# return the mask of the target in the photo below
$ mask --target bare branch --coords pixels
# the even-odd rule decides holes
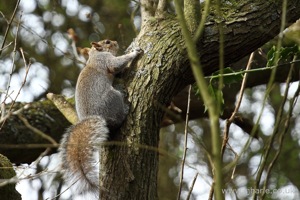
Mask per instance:
[[[2,51],[5,44],[6,39],[12,23],[17,11],[19,4],[21,0],[18,0],[15,7],[14,11],[7,25],[8,25],[5,32],[2,45],[1,44],[0,52],[0,56],[2,53]]]
[[[223,199],[224,195],[221,190],[223,187],[223,180],[222,165],[220,148],[221,146],[220,136],[219,119],[219,110],[215,106],[215,101],[212,97],[208,90],[207,84],[205,80],[203,71],[199,56],[197,54],[196,46],[194,43],[190,33],[186,24],[184,21],[184,17],[178,0],[174,1],[177,14],[183,37],[184,37],[189,59],[191,65],[192,71],[204,102],[208,109],[210,124],[211,124],[212,144],[212,153],[214,173],[215,189],[215,193],[216,199]]]
[[[20,25],[20,23],[22,15],[20,15],[20,19],[17,24],[16,29],[16,35],[14,39],[14,45],[12,57],[12,64],[11,69],[8,80],[6,89],[6,93],[3,102],[2,100],[2,104],[5,104],[6,99],[10,96],[8,95],[10,87],[11,81],[12,76],[15,69],[15,61],[16,53],[17,41]],[[12,43],[11,41],[10,45]]]
[[[193,180],[192,184],[190,188],[186,199],[189,200],[194,187],[196,181],[198,176],[198,174],[197,172]]]
[[[9,109],[8,112],[12,112],[11,111],[17,99],[20,94],[21,91],[25,84],[26,83],[28,74],[30,69],[31,64],[30,61],[28,65],[27,63],[24,55],[23,49],[21,47],[20,50],[22,57],[24,61],[25,69],[25,71],[26,69],[25,74],[22,84],[19,89],[16,96],[11,104]],[[5,123],[7,118],[5,119],[4,119],[1,125],[0,130],[1,130]]]
[[[154,16],[156,8],[156,0],[142,0],[140,1],[141,5],[141,13],[142,23],[141,27],[143,28],[145,24],[150,18]]]
[[[237,103],[233,112],[229,119],[226,120],[226,122],[223,134],[223,141],[222,145],[221,154],[224,155],[225,150],[227,142],[228,142],[229,136],[229,130],[230,126],[234,121],[237,113],[240,107],[244,92],[246,86],[246,82],[247,80],[248,74],[246,73],[243,78],[242,82],[238,99]],[[251,54],[247,65],[246,70],[250,70],[252,61],[253,61],[254,53],[253,51]]]
[[[273,169],[274,165],[278,158],[281,152],[284,137],[287,132],[289,128],[292,113],[300,91],[300,82],[296,91],[293,97],[290,102],[289,111],[288,109],[287,119],[285,119],[284,126],[284,130],[279,132],[279,137],[277,143],[276,143],[279,147],[276,151],[276,152],[272,160],[267,169],[265,180],[263,186],[263,190],[261,191],[265,191],[266,191],[267,185],[269,181],[269,177],[272,169]],[[278,117],[279,118],[276,117],[277,122],[274,128],[274,132],[272,135],[272,139],[276,134],[276,132],[278,132],[279,125],[282,123],[279,123],[283,120],[281,115],[280,114],[283,110],[283,106],[285,105],[287,98],[291,80],[292,72],[294,68],[294,64],[290,69],[289,75],[286,82],[286,88],[284,93],[283,98],[282,104],[279,110]],[[265,192],[261,194],[262,199],[264,198],[265,194]],[[268,144],[272,146],[273,143]],[[296,57],[295,55],[294,59],[295,61]]]
[[[180,200],[181,193],[183,181],[184,169],[185,162],[186,158],[187,149],[188,131],[189,112],[190,108],[190,104],[191,90],[192,86],[191,85],[189,86],[188,99],[187,110],[186,114],[185,129],[185,134],[184,147],[184,151],[182,161],[181,167],[180,180],[180,184],[178,193],[177,200]]]
[[[159,17],[163,17],[165,12],[166,12],[167,8],[167,0],[159,0],[156,12],[156,16]]]
[[[270,150],[275,138],[275,136],[279,128],[279,125],[282,117],[283,111],[283,107],[285,103],[287,97],[287,93],[288,89],[286,89],[286,91],[282,101],[277,115],[276,118],[275,126],[271,137],[262,156],[261,164],[260,165],[257,173],[255,185],[254,189],[258,189],[261,180],[262,174],[268,158],[270,154]],[[268,95],[270,94],[275,77],[277,68],[274,68],[271,73],[271,74],[263,100],[262,107],[255,125],[253,131],[257,127],[263,112],[267,99]],[[277,49],[279,50],[282,46],[283,33],[285,26],[286,22],[287,8],[287,0],[283,0],[282,5],[282,13],[280,30],[279,39],[277,45]],[[278,64],[279,60],[279,51],[275,52],[275,56],[274,60],[275,64]],[[252,198],[257,198],[258,194],[254,193]],[[289,77],[288,76],[287,81],[289,81]]]
[[[77,114],[75,110],[73,105],[69,102],[61,95],[57,95],[52,93],[48,93],[47,96],[47,98],[53,102],[54,104],[59,110],[67,119],[67,120],[73,124],[75,124],[78,120]]]
[[[38,129],[34,127],[30,124],[26,118],[25,118],[20,114],[18,114],[18,117],[22,120],[26,127],[27,127],[34,132],[34,133],[47,140],[51,143],[55,145],[59,144],[51,137]]]

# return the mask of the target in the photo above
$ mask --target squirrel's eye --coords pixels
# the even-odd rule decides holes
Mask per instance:
[[[106,40],[105,43],[106,44],[110,44],[110,40]]]

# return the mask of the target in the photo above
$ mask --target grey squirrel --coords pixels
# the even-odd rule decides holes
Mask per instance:
[[[74,184],[78,193],[84,193],[88,192],[93,194],[98,197],[99,185],[99,152],[100,144],[108,140],[110,132],[120,127],[127,115],[128,110],[126,107],[122,93],[113,87],[113,82],[115,74],[121,72],[127,65],[131,61],[142,51],[138,48],[134,49],[131,53],[117,57],[116,55],[119,48],[117,41],[104,40],[97,43],[91,42],[92,47],[89,51],[89,56],[86,65],[81,72],[77,81],[75,93],[75,99],[76,111],[80,122],[70,127],[63,136],[59,150],[59,155],[63,172],[63,176],[69,183]]]

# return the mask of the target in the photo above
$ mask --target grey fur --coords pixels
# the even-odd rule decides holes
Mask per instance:
[[[75,96],[76,105],[76,109],[79,119],[82,119],[87,116],[94,115],[100,115],[104,117],[109,127],[114,129],[119,127],[127,115],[126,110],[124,103],[124,98],[120,91],[116,90],[113,86],[113,80],[115,75],[123,70],[129,62],[133,60],[139,53],[138,49],[126,55],[115,57],[111,52],[107,52],[99,51],[95,48],[91,48],[89,55],[89,58],[86,65],[80,74],[77,82]]]
[[[123,70],[129,62],[133,60],[140,52],[140,49],[135,49],[131,53],[121,56],[116,57],[118,46],[117,42],[108,40],[104,40],[97,43],[93,43],[89,53],[89,57],[86,65],[78,77],[75,94],[76,109],[79,119],[79,123],[69,128],[63,136],[59,150],[63,175],[67,182],[76,186],[76,193],[84,193],[88,192],[92,193],[95,198],[99,198],[98,192],[99,190],[99,185],[98,181],[99,177],[99,155],[99,146],[109,139],[109,131],[120,127],[126,116],[128,111],[128,106],[125,106],[123,94],[114,88],[112,84],[115,75]]]

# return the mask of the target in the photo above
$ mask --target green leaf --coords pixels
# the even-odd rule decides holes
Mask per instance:
[[[280,51],[280,58],[283,59],[288,59],[288,57],[295,55],[298,51],[298,46],[296,45],[289,47],[284,47],[284,48],[282,47]]]
[[[216,87],[215,87],[211,84],[208,85],[208,90],[212,97],[215,103],[219,105],[218,107],[220,108],[220,113],[218,114],[223,114],[224,102],[223,94],[222,90],[220,90]],[[205,108],[204,112],[206,112],[208,108],[207,109],[207,105],[203,105],[205,106]]]
[[[268,61],[267,63],[267,67],[274,66],[281,60],[286,60],[290,57],[291,57],[296,54],[299,53],[299,49],[298,45],[292,45],[294,46],[282,47],[278,51],[275,46],[272,47],[267,54]],[[278,53],[278,60],[276,64],[275,62],[276,53]]]

